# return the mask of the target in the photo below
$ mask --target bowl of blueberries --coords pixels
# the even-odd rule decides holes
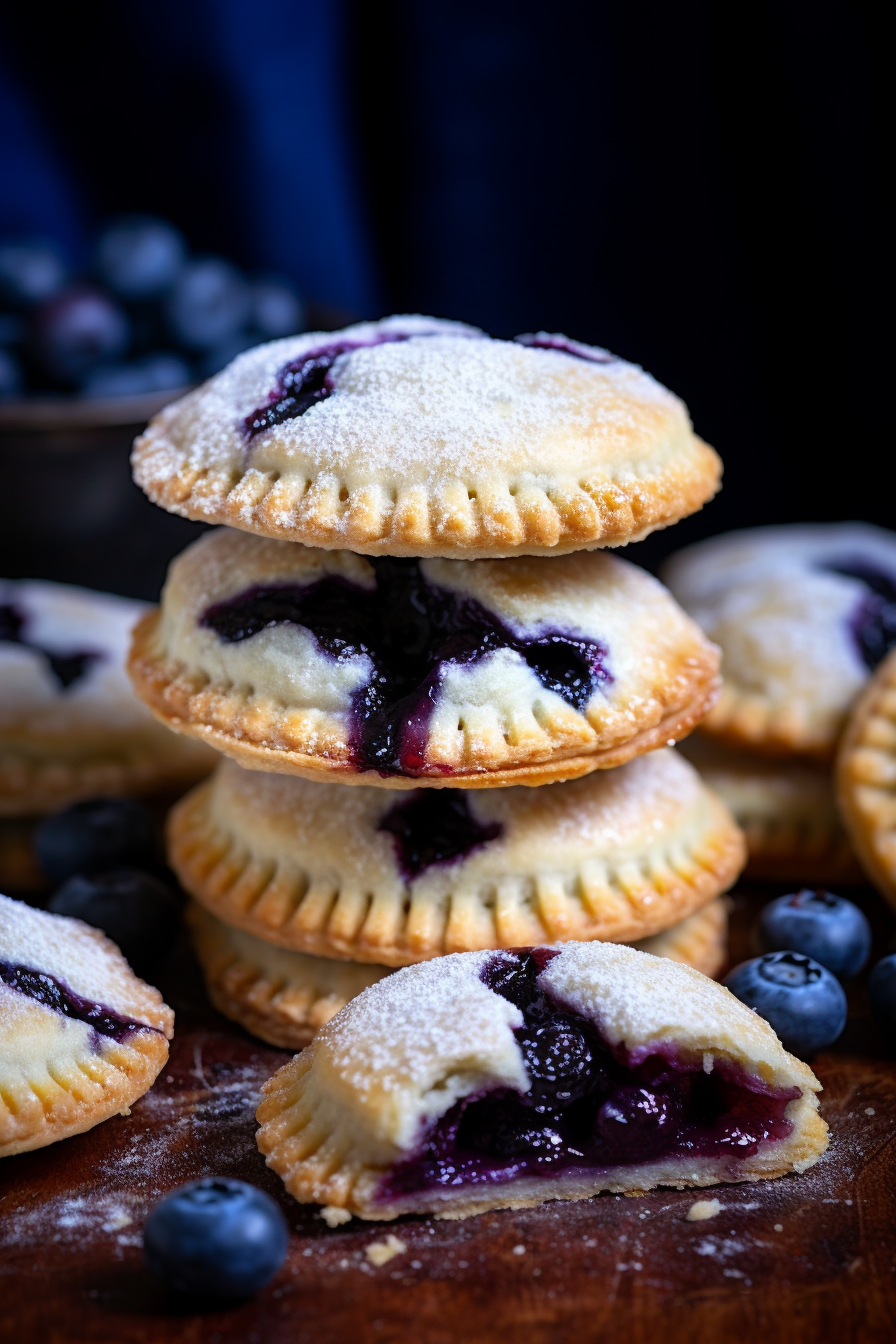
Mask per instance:
[[[156,597],[167,560],[187,544],[195,526],[148,506],[131,480],[128,458],[133,439],[153,414],[192,386],[217,372],[246,347],[305,330],[309,313],[293,283],[280,277],[247,274],[222,256],[192,255],[182,234],[170,221],[141,214],[112,219],[99,233],[86,264],[78,269],[54,242],[32,238],[0,238],[0,534],[4,543],[3,572],[12,577],[61,578],[99,588],[109,587],[110,556],[115,555],[115,585],[135,596]],[[312,313],[319,326],[339,325],[343,314]]]

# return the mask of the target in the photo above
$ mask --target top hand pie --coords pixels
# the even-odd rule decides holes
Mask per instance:
[[[222,523],[273,538],[369,554],[468,558],[559,553],[630,542],[686,516],[702,506],[718,489],[721,463],[715,453],[694,435],[684,404],[641,370],[599,349],[547,334],[495,341],[471,326],[419,317],[396,317],[331,333],[307,333],[248,350],[216,377],[157,416],[134,447],[135,478],[155,503],[191,518]]]

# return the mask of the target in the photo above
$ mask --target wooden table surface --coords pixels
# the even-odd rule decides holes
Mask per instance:
[[[833,1132],[830,1153],[810,1172],[770,1182],[717,1188],[722,1213],[708,1222],[685,1221],[695,1192],[657,1191],[639,1198],[605,1195],[583,1202],[491,1214],[458,1223],[411,1217],[392,1224],[352,1223],[329,1231],[315,1211],[290,1201],[254,1147],[254,1112],[261,1083],[287,1057],[234,1028],[207,1007],[186,954],[179,956],[163,985],[179,1015],[169,1066],[128,1117],[116,1117],[88,1134],[0,1163],[0,1340],[47,1344],[359,1344],[375,1342],[553,1344],[598,1340],[622,1344],[715,1344],[719,1341],[896,1340],[896,1068],[865,1017],[860,989],[842,1042],[814,1063],[824,1087],[821,1109]],[[239,1306],[201,1312],[171,1299],[142,1265],[141,1228],[148,1206],[176,1185],[212,1173],[251,1181],[278,1199],[293,1230],[287,1263],[263,1293]],[[748,955],[747,931],[755,915],[756,897],[737,899],[732,942],[736,956]],[[370,1262],[365,1249],[392,1231],[407,1249],[379,1268]],[[893,922],[876,909],[885,937]]]

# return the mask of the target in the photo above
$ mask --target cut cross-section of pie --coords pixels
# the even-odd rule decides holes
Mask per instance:
[[[102,933],[76,920],[50,914],[0,895],[0,1157],[22,1152],[83,1132],[114,1115],[123,1112],[149,1089],[167,1059],[174,1018],[158,991],[136,977],[116,947]]]
[[[463,954],[404,969],[365,990],[324,1027],[310,1046],[268,1081],[258,1113],[260,1150],[297,1200],[341,1207],[365,1219],[391,1219],[408,1212],[458,1218],[496,1208],[532,1205],[551,1199],[579,1199],[604,1191],[642,1192],[657,1186],[702,1186],[778,1176],[810,1167],[827,1147],[828,1129],[818,1113],[819,1083],[807,1066],[786,1052],[769,1025],[721,986],[688,967],[615,944],[570,943],[550,948]]]
[[[488,787],[518,783],[540,784],[614,766],[683,736],[707,713],[718,693],[718,651],[652,576],[619,558],[600,552],[557,557],[473,561],[366,559],[344,551],[317,550],[222,529],[205,535],[172,563],[159,610],[136,630],[129,668],[138,694],[163,722],[258,770],[398,788],[418,786]]]
[[[329,333],[306,333],[250,349],[203,386],[162,411],[134,445],[134,477],[153,501],[174,512],[308,545],[382,555],[474,558],[523,554],[552,554],[634,541],[699,509],[718,489],[721,467],[716,453],[695,436],[684,404],[639,368],[599,349],[547,332],[499,341],[460,323],[405,315]]]

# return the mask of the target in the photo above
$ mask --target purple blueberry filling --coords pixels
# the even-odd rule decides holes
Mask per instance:
[[[387,1174],[378,1193],[384,1200],[431,1189],[503,1182],[575,1169],[592,1171],[679,1156],[730,1160],[732,1172],[738,1160],[755,1155],[761,1144],[786,1138],[793,1130],[785,1109],[801,1090],[773,1088],[729,1062],[717,1060],[711,1073],[681,1056],[671,1042],[637,1054],[611,1047],[592,1023],[556,1003],[538,987],[537,978],[555,952],[545,948],[496,954],[483,968],[484,983],[522,1009],[525,1021],[516,1033],[532,1086],[525,1095],[504,1088],[460,1100],[427,1134],[419,1151]]]
[[[136,1030],[156,1030],[145,1023],[124,1016],[105,1006],[83,998],[58,979],[46,972],[0,960],[0,983],[36,1002],[69,1018],[85,1023],[99,1036],[122,1042]]]
[[[25,636],[26,616],[11,604],[0,604],[0,642],[15,643],[40,655],[45,661],[61,689],[65,690],[77,682],[102,655],[95,652],[77,651],[66,653],[52,652],[29,641]]]
[[[825,564],[822,568],[829,572],[860,580],[867,589],[850,619],[850,628],[860,655],[868,668],[873,670],[896,644],[896,580],[893,575],[859,557]]]
[[[410,881],[431,866],[448,866],[501,835],[503,828],[499,822],[482,824],[473,817],[468,799],[462,792],[443,790],[422,790],[390,808],[380,820],[377,829],[391,833],[399,865],[405,877]]]
[[[355,765],[387,774],[420,775],[432,770],[425,758],[429,724],[443,671],[448,664],[472,664],[501,649],[517,651],[545,688],[556,693],[581,712],[598,686],[613,680],[605,664],[607,650],[600,642],[557,630],[542,630],[536,635],[518,635],[476,600],[438,587],[425,579],[417,560],[374,558],[375,586],[372,591],[331,575],[304,586],[286,584],[254,587],[207,609],[200,622],[228,644],[250,638],[266,627],[284,622],[302,625],[313,634],[321,651],[337,661],[365,653],[374,667],[368,682],[352,696],[352,746]]]
[[[394,330],[382,332],[370,339],[347,339],[336,341],[309,351],[283,366],[265,405],[254,410],[242,423],[249,442],[257,435],[288,420],[300,417],[318,403],[328,398],[336,390],[332,375],[333,366],[339,357],[355,350],[432,335],[438,332],[403,332]],[[583,346],[564,337],[544,334],[525,334],[513,338],[515,342],[529,347],[557,350],[587,361],[602,364],[618,362],[617,358],[608,352]],[[467,338],[478,339],[472,331]]]

